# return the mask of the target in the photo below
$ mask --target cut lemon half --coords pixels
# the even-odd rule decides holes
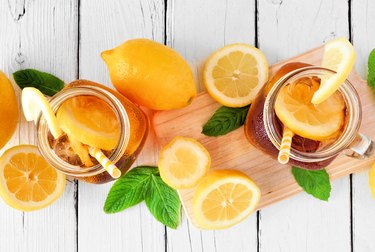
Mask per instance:
[[[66,180],[65,175],[58,172],[46,162],[40,154],[36,146],[28,145],[19,145],[21,146],[16,146],[4,152],[0,159],[0,194],[5,202],[10,206],[21,211],[31,211],[40,209],[48,206],[60,197],[64,191]]]
[[[275,103],[275,112],[281,122],[297,135],[314,140],[321,140],[333,137],[334,134],[340,131],[344,123],[345,115],[345,103],[340,93],[336,92],[323,102],[319,104],[315,105],[310,102],[312,96],[319,87],[319,79],[311,78],[305,78],[297,80],[296,83],[289,84],[281,89],[277,95]]]
[[[251,103],[262,86],[268,80],[268,63],[263,53],[258,49],[252,46],[245,44],[233,44],[224,47],[215,52],[210,56],[205,65],[203,78],[207,90],[211,97],[221,104],[230,107],[242,107]]]
[[[209,154],[205,147],[197,141],[195,139],[177,136],[167,145],[161,150],[158,165],[161,177],[170,187],[177,189],[185,189],[194,187],[209,170],[211,163],[211,159]]]
[[[199,227],[206,229],[224,229],[239,223],[252,213],[256,208],[260,199],[261,193],[257,185],[246,175],[241,172],[234,170],[216,170],[209,173],[199,184],[195,192],[193,199],[193,212]]]
[[[46,120],[49,127],[51,133],[56,140],[62,133],[62,132],[54,114],[49,103],[47,99],[38,89],[30,87],[22,89],[22,106],[25,117],[27,121],[33,121],[36,123],[41,113],[42,113]]]
[[[322,67],[330,69],[336,72],[337,74],[329,75],[325,78],[323,78],[320,87],[313,96],[311,102],[314,104],[320,104],[333,94],[348,77],[354,65],[356,56],[354,49],[351,43],[345,38],[337,38],[326,43],[324,47],[324,54],[322,63]]]
[[[375,163],[373,163],[372,167],[369,172],[369,185],[371,193],[373,198],[375,199]]]

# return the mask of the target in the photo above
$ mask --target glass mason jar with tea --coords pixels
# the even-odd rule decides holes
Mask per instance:
[[[45,117],[41,115],[36,124],[36,134],[37,144],[42,155],[53,167],[66,174],[83,181],[96,184],[109,182],[113,179],[107,171],[92,157],[88,155],[87,150],[81,144],[93,146],[99,149],[124,173],[128,170],[139,154],[144,144],[147,135],[149,124],[147,117],[139,107],[117,92],[100,84],[85,80],[78,80],[71,83],[49,100],[50,105],[55,114],[64,133],[60,138],[54,139],[51,134]]]
[[[297,133],[293,136],[291,145],[289,164],[295,166],[311,170],[324,168],[328,165],[342,152],[349,156],[359,158],[365,158],[373,153],[373,143],[371,139],[359,132],[362,113],[360,99],[352,84],[347,79],[332,96],[333,102],[326,104],[327,116],[322,118],[308,118],[316,134],[321,135],[319,139],[312,137],[301,136]],[[283,135],[284,124],[275,111],[276,106],[280,106],[277,100],[281,95],[285,99],[285,91],[290,99],[290,109],[299,114],[299,118],[305,118],[311,115],[302,111],[300,106],[304,106],[304,102],[311,106],[311,95],[318,88],[322,79],[335,73],[331,70],[302,63],[294,62],[282,66],[273,77],[261,90],[250,107],[245,125],[245,134],[247,138],[256,148],[277,159]],[[324,134],[327,127],[334,127],[332,132],[328,131],[329,136]],[[322,124],[326,124],[326,128],[318,128]],[[298,127],[293,123],[291,126]]]

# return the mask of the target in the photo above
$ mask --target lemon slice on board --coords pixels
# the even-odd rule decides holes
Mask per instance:
[[[194,139],[177,136],[167,145],[161,150],[158,165],[161,177],[170,187],[177,189],[186,189],[195,186],[208,171],[211,164],[211,158],[204,146]]]
[[[30,87],[22,89],[22,104],[24,115],[27,121],[34,121],[35,124],[42,112],[46,120],[50,131],[56,140],[62,133],[62,132],[58,123],[55,115],[47,99],[38,89]]]
[[[314,140],[322,140],[331,137],[340,130],[344,123],[345,115],[345,104],[343,99],[339,93],[335,93],[323,102],[317,105],[311,104],[311,98],[315,91],[319,86],[318,80],[313,78],[305,78],[295,83],[289,84],[280,90],[276,98],[275,105],[275,112],[281,122],[297,135]]]
[[[193,213],[196,219],[198,226],[205,229],[224,229],[239,223],[252,213],[256,208],[260,199],[261,193],[258,187],[248,176],[241,172],[234,170],[216,170],[211,172],[201,181],[196,189],[193,199]]]
[[[232,44],[224,47],[213,53],[207,61],[205,65],[203,79],[207,90],[211,97],[221,104],[230,107],[242,107],[251,103],[262,86],[268,79],[268,63],[263,53],[255,47],[245,44]]]
[[[66,180],[65,175],[57,171],[46,162],[40,154],[36,146],[28,145],[20,145],[7,150],[0,158],[0,194],[4,201],[10,206],[21,211],[31,211],[40,209],[48,206],[60,197],[64,191]]]
[[[323,102],[337,90],[340,86],[348,77],[354,65],[356,56],[354,49],[351,43],[345,38],[337,38],[326,43],[324,47],[324,54],[322,63],[322,67],[330,69],[336,72],[336,74],[329,75],[325,78],[323,78],[319,89],[315,93],[312,98],[311,102],[314,104],[318,104]]]

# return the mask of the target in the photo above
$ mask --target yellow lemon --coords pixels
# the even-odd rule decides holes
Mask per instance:
[[[66,180],[65,175],[58,172],[46,162],[40,154],[37,147],[29,145],[20,145],[7,150],[0,159],[0,194],[4,201],[10,206],[21,211],[31,211],[40,209],[48,206],[60,197],[64,191]]]
[[[211,172],[205,177],[201,181],[195,191],[193,199],[193,212],[199,227],[207,229],[224,229],[239,223],[252,213],[256,208],[260,199],[261,193],[257,185],[246,175],[240,171],[232,170],[216,170]]]
[[[7,143],[13,134],[16,128],[18,121],[19,116],[17,100],[13,87],[10,81],[4,73],[0,71],[0,88],[1,92],[0,105],[0,149]]]
[[[371,192],[372,195],[375,200],[375,162],[372,166],[372,167],[369,172],[369,184]]]
[[[192,71],[187,62],[174,50],[162,44],[146,39],[132,39],[113,49],[102,52],[101,56],[107,65],[110,75],[113,84],[119,92],[134,102],[155,110],[164,110],[181,108],[189,104],[196,95],[196,88]]]

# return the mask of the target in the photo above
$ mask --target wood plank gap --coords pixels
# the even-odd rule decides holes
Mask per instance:
[[[81,38],[81,31],[80,33],[81,25],[80,12],[81,4],[81,0],[77,0],[77,53],[76,57],[77,61],[77,66],[76,79],[79,79],[80,75],[80,52],[81,42],[80,44]]]
[[[76,252],[78,252],[78,246],[79,242],[78,238],[79,232],[78,228],[79,228],[78,222],[79,208],[78,202],[79,198],[78,192],[79,188],[79,185],[78,180],[75,179],[74,182],[74,205],[76,221],[75,240],[76,238]]]
[[[349,41],[352,42],[352,18],[351,20],[352,14],[352,0],[348,0],[348,25]]]

